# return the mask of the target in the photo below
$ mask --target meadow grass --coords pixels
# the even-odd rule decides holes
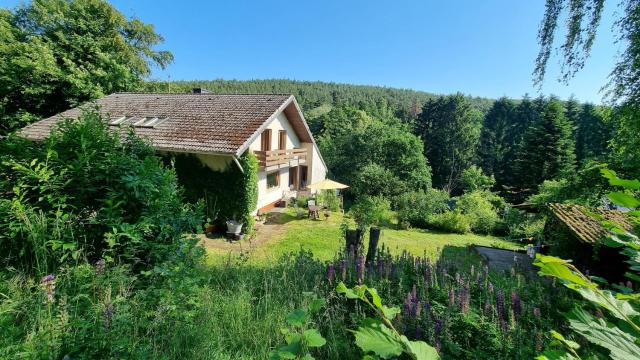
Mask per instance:
[[[316,259],[323,261],[332,260],[337,252],[344,246],[344,239],[341,228],[344,219],[342,213],[333,211],[327,220],[313,220],[306,218],[297,218],[291,208],[282,213],[273,214],[270,220],[275,223],[284,226],[285,230],[282,236],[278,236],[262,244],[248,254],[248,262],[255,265],[266,266],[273,262],[285,254],[302,250],[311,251]],[[397,229],[393,223],[388,226],[382,228],[380,244],[390,249],[392,255],[400,255],[404,250],[415,256],[425,256],[435,261],[440,257],[444,247],[456,247],[463,248],[470,244],[514,250],[523,248],[521,244],[511,242],[495,236],[471,234],[454,234],[422,229]],[[209,264],[217,264],[224,263],[237,256],[237,252],[215,248],[207,248]],[[365,249],[368,245],[368,232],[365,236]],[[248,241],[244,240],[244,248],[249,248]]]

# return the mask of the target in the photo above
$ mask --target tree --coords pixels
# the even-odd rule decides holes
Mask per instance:
[[[516,106],[513,100],[503,97],[496,101],[484,118],[483,124],[480,135],[478,151],[479,162],[484,173],[494,176],[502,181],[499,183],[504,183],[506,169],[505,164],[510,147],[514,145],[511,137],[512,133],[511,129],[516,121]]]
[[[353,197],[382,195],[389,199],[408,189],[425,190],[431,186],[431,173],[419,138],[411,133],[409,128],[396,119],[381,120],[373,118],[363,111],[348,106],[333,109],[325,120],[324,129],[318,140],[319,145],[331,173],[337,180],[354,186],[350,192]]]
[[[433,169],[433,184],[450,192],[457,190],[460,185],[460,176],[463,170],[471,165],[475,156],[480,133],[481,119],[482,113],[472,108],[468,100],[461,94],[455,94],[426,102],[416,122],[415,129],[424,142],[425,153]]]
[[[612,139],[613,130],[611,124],[605,121],[605,116],[602,109],[590,103],[584,103],[581,107],[575,132],[576,150],[576,159],[581,163],[591,159],[599,158],[602,159],[609,153],[608,144]]]
[[[518,182],[524,190],[533,191],[545,180],[565,178],[573,174],[575,170],[575,162],[574,143],[572,135],[572,126],[565,116],[565,110],[559,99],[551,98],[547,103],[538,121],[530,126],[524,134],[522,143],[519,149],[516,164]]]
[[[95,99],[109,93],[134,89],[149,74],[153,65],[164,67],[173,60],[171,53],[153,49],[164,39],[154,31],[153,26],[136,19],[128,19],[107,2],[102,0],[35,0],[27,5],[11,10],[0,9],[0,135],[10,132],[39,118],[55,114],[89,100]]]

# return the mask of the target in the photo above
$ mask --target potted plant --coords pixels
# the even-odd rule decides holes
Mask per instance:
[[[217,199],[214,199],[213,204],[210,200],[205,190],[206,209],[207,215],[207,222],[205,225],[205,232],[208,234],[214,233],[216,231],[216,227],[215,223],[218,218],[219,210],[217,206]]]
[[[242,228],[243,224],[234,219],[231,219],[226,221],[227,228],[227,232],[231,234],[238,235],[241,233]]]
[[[207,218],[207,220],[205,226],[205,233],[208,234],[214,233],[216,231],[216,227],[211,218]]]

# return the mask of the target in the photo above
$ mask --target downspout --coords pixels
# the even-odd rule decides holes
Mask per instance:
[[[238,157],[234,155],[232,157],[235,163],[243,174],[244,174],[244,170],[242,166],[238,160]]]

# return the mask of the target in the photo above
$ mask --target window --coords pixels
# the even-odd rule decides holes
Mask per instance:
[[[112,126],[120,125],[124,123],[133,119],[133,117],[122,116],[111,120],[109,123],[109,125],[114,125]]]
[[[287,134],[285,130],[280,130],[279,133],[279,150],[285,150],[286,148],[287,138]]]
[[[268,129],[264,130],[261,136],[261,150],[264,151],[270,151],[271,149],[271,129]]]
[[[143,118],[135,123],[134,124],[135,127],[154,127],[164,121],[164,119],[161,119],[157,117],[143,117]]]
[[[280,176],[279,171],[275,171],[277,172],[268,173],[267,176],[267,187],[268,189],[272,188],[279,187],[280,183]]]

